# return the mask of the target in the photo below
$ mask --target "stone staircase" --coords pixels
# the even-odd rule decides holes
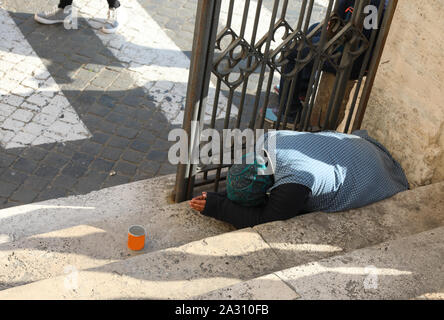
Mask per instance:
[[[228,225],[203,216],[190,210],[187,203],[173,204],[167,201],[174,182],[174,176],[167,176],[101,190],[93,193],[0,210],[0,299],[279,299],[355,299],[364,298],[375,299],[441,297],[444,287],[442,272],[444,256],[444,182],[406,192],[387,200],[361,209],[335,214],[314,213],[283,222],[277,222],[237,231]],[[142,224],[148,230],[147,247],[141,252],[131,252],[126,248],[127,228],[135,224]]]
[[[440,300],[444,292],[444,226],[436,229],[408,237],[383,243],[376,246],[353,251],[348,254],[340,255],[273,273],[211,292],[195,298],[207,300],[216,299],[260,300],[283,299],[329,300],[344,299],[384,299],[404,300],[413,298],[420,299],[432,299],[441,295]]]

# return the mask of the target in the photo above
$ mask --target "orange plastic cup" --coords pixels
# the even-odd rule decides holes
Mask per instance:
[[[146,232],[144,228],[142,226],[134,225],[136,226],[131,226],[128,231],[128,248],[131,250],[135,251],[139,251],[143,249],[145,245]]]

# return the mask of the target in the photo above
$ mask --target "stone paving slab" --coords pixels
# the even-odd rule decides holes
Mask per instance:
[[[387,294],[389,284],[384,283],[385,291],[381,293],[377,290],[362,290],[363,282],[368,275],[382,271],[374,262],[361,263],[357,266],[349,267],[350,256],[365,256],[349,252],[367,252],[360,249],[386,242],[387,244],[378,246],[386,251],[394,243],[404,243],[404,239],[433,230],[443,230],[444,222],[444,182],[401,193],[390,199],[359,209],[337,214],[313,213],[283,222],[268,223],[254,228],[274,251],[280,259],[282,269],[291,268],[285,271],[238,284],[203,295],[198,299],[260,299],[270,296],[266,299],[292,299],[292,291],[288,291],[288,285],[293,282],[299,284],[293,288],[293,295],[299,292],[299,285],[303,286],[303,292],[308,293],[302,298],[309,299],[324,299],[328,293],[328,299],[369,298],[412,298],[431,299],[436,296],[436,288],[427,283],[425,287],[433,291],[423,292],[419,290],[404,296],[399,285],[407,287],[410,292],[415,289],[411,284],[411,279],[407,279],[407,285],[402,283],[403,278],[398,282],[390,278],[388,273],[384,278],[397,284],[399,291],[393,290]],[[346,265],[337,269],[326,267],[326,261],[346,261]],[[410,250],[408,246],[390,256],[400,255],[408,260]],[[336,281],[340,282],[341,291],[345,285],[348,292],[335,296]],[[426,251],[435,249],[433,240],[425,242],[422,249]],[[408,276],[419,280],[421,286],[425,285],[422,281],[428,272],[421,271],[421,275]],[[345,284],[341,278],[341,274],[346,278],[364,279]],[[435,262],[435,274],[439,273],[436,263],[436,255],[429,258]],[[421,259],[416,258],[415,264],[420,264]],[[400,266],[395,264],[389,264],[390,268]],[[387,258],[384,263],[389,263],[391,258]],[[402,264],[402,258],[396,262]],[[347,258],[330,258],[334,256]],[[326,278],[332,282],[325,283]],[[348,267],[351,273],[346,272]],[[374,261],[366,257],[368,261]],[[269,288],[269,292],[263,288]],[[418,267],[423,268],[426,264]]]
[[[158,250],[174,247],[234,230],[232,226],[198,214],[189,207],[188,203],[170,204],[168,200],[174,181],[174,175],[170,175],[122,185],[93,192],[89,194],[57,199],[0,210],[0,261],[5,261],[0,266],[0,290],[12,287],[16,285],[33,282],[64,274],[66,268],[74,268],[80,270],[101,266]],[[148,233],[145,247],[142,251],[134,252],[127,248],[127,230],[132,225],[143,225]]]
[[[444,229],[443,227],[408,237],[383,243],[376,246],[354,251],[350,253],[298,266],[244,282],[236,284],[193,298],[205,300],[211,299],[234,300],[240,299],[257,300],[270,299],[287,300],[297,299],[312,300],[404,300],[408,299],[431,300],[443,300],[444,278],[442,277],[443,267],[444,244],[443,241]]]
[[[253,229],[246,229],[228,233],[198,241],[192,242],[183,246],[154,252],[103,266],[78,272],[78,286],[73,290],[65,285],[65,277],[61,276],[5,290],[0,292],[0,299],[160,299],[185,299],[253,278],[279,269],[279,259],[274,254],[271,249]]]
[[[444,229],[443,227],[399,240],[384,243],[374,247],[358,250],[345,255],[323,260],[276,273],[276,275],[288,284],[305,300],[333,299],[338,300],[396,300],[413,299],[420,296],[441,292],[444,288],[444,276],[442,278],[444,253]]]
[[[321,213],[315,213],[298,217],[284,222],[275,222],[253,227],[275,251],[283,262],[282,267],[289,267],[315,261],[342,253],[346,253],[361,248],[415,234],[439,227],[444,226],[444,182],[403,192],[389,199],[362,208],[340,213],[329,214]]]
[[[398,197],[381,203],[387,211],[382,218],[376,213],[382,208],[376,204],[366,208],[369,216],[364,217],[363,228],[370,229],[365,233],[353,232],[348,242],[352,244],[344,250],[332,250],[328,256],[323,254],[337,244],[338,235],[323,229],[325,225],[316,213],[292,219],[294,221],[308,219],[311,225],[321,224],[321,229],[296,228],[308,233],[309,242],[296,246],[289,237],[280,237],[279,248],[263,230],[265,226],[280,234],[295,235],[295,230],[281,230],[272,223],[256,228],[251,228],[191,242],[183,246],[152,252],[78,272],[79,286],[73,291],[65,285],[66,277],[60,276],[26,285],[16,280],[17,287],[0,292],[0,299],[118,299],[123,298],[144,299],[148,298],[175,299],[193,298],[252,299],[267,298],[294,299],[299,297],[306,299],[405,299],[432,295],[443,288],[441,273],[443,251],[442,196],[431,201],[430,208],[433,214],[427,213],[423,216],[421,212]],[[442,184],[434,186],[435,190],[428,188],[402,193],[413,202],[422,203],[420,198],[426,194],[442,194],[443,190]],[[345,230],[356,223],[352,218],[349,224],[338,215],[321,214],[339,222],[338,229]],[[392,224],[390,229],[382,229],[367,222],[372,212],[375,220],[382,220],[384,224]],[[288,266],[288,261],[283,260],[290,254],[298,258],[293,262],[296,267],[280,271]],[[9,254],[8,263],[22,264],[20,257]],[[82,229],[98,235],[105,232],[96,228],[91,224],[89,229]],[[28,243],[37,240],[44,246],[47,242],[45,235],[39,239],[27,238]],[[51,214],[47,208],[38,214],[48,218]],[[80,229],[71,228],[69,233],[75,237]],[[372,247],[375,238],[385,242]],[[130,197],[136,197],[134,190],[127,190]],[[13,273],[21,274],[21,268],[15,268]],[[388,202],[398,203],[397,210]],[[405,215],[410,224],[399,218]],[[21,218],[17,212],[17,220],[12,222],[19,223]],[[26,210],[34,205],[16,208]],[[162,199],[154,198],[155,202],[163,203]],[[98,256],[106,261],[106,256],[102,254]],[[58,221],[66,223],[61,215]],[[388,234],[381,238],[380,233]],[[266,274],[271,275],[255,279]],[[399,228],[396,221],[401,221]],[[22,231],[29,232],[28,227]],[[179,211],[184,214],[183,208]]]
[[[191,298],[194,300],[295,300],[300,298],[300,296],[274,273],[248,281],[239,283],[228,287],[213,291],[204,295]]]

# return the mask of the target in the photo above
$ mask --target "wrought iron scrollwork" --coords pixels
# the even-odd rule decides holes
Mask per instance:
[[[328,42],[322,50],[321,54],[324,60],[328,62],[331,66],[337,70],[349,68],[348,67],[352,64],[369,48],[369,42],[365,35],[357,28],[351,24],[347,24]],[[351,45],[344,60],[344,47],[348,43]]]
[[[292,32],[293,34],[293,30],[291,27],[285,19],[280,19],[280,20],[276,22],[273,28],[270,32],[272,33],[272,41],[276,42],[276,35],[278,31],[282,28],[284,29],[284,34],[282,38],[282,40],[286,39]],[[266,44],[269,34],[270,33],[267,33],[259,40],[255,46],[255,50],[259,52],[264,56],[265,54],[264,50],[265,52],[264,45]]]
[[[213,73],[225,83],[230,88],[234,89],[244,82],[247,77],[257,69],[264,57],[243,38],[238,36],[231,28],[225,28],[217,37],[215,48],[221,51],[216,57],[213,63]],[[222,52],[222,41],[227,37],[231,37],[231,41]],[[234,81],[230,76],[231,76],[238,71],[239,75]]]
[[[287,36],[287,37],[271,54],[268,63],[270,67],[281,73],[284,77],[289,78],[293,77],[308,64],[313,60],[316,54],[316,49],[311,40],[307,38],[303,32],[297,31]],[[286,66],[290,62],[289,57],[291,55],[295,57],[291,57],[295,64],[295,67],[290,72],[282,73],[282,68]],[[294,56],[294,52],[303,52],[303,54]]]

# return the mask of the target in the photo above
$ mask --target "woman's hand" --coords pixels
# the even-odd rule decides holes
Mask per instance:
[[[205,209],[207,194],[206,192],[203,192],[202,195],[194,198],[190,201],[190,207],[200,212],[201,212]]]

